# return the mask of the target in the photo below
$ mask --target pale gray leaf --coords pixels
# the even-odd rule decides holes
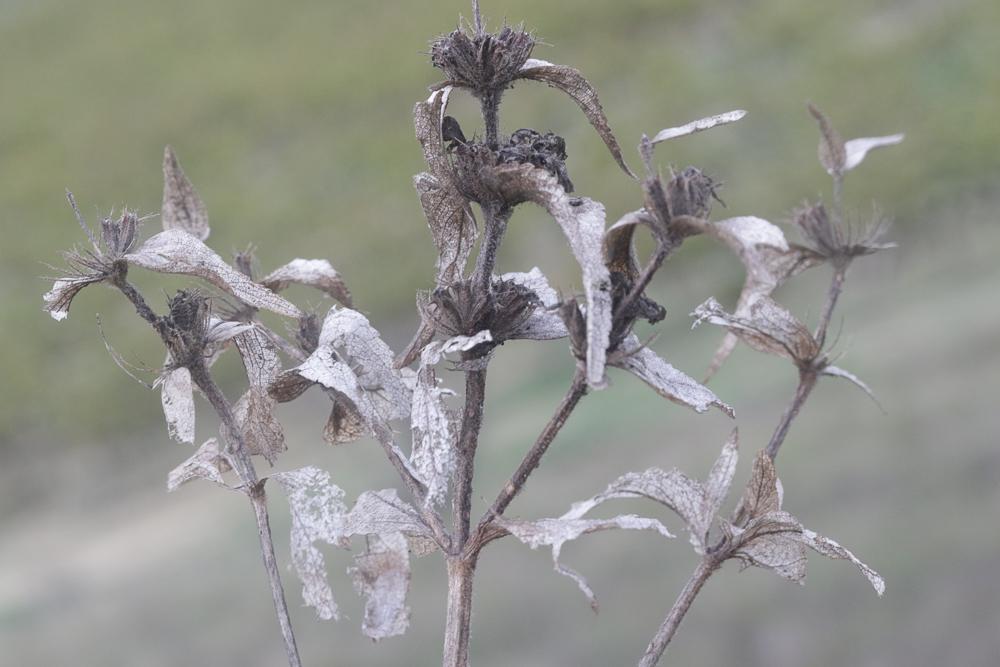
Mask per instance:
[[[876,396],[869,386],[863,381],[855,375],[846,370],[836,366],[829,365],[822,370],[821,374],[833,377],[839,377],[847,380],[862,390],[876,405],[884,414],[885,410]]]
[[[434,174],[422,173],[415,176],[413,181],[438,254],[436,266],[438,286],[448,285],[462,278],[465,267],[478,235],[477,223],[468,202],[451,184],[443,184]]]
[[[322,620],[339,619],[339,611],[327,579],[325,560],[322,553],[315,543],[321,541],[344,547],[348,546],[341,532],[343,518],[347,511],[343,490],[331,483],[328,473],[315,468],[309,467],[293,471],[274,474],[271,478],[278,482],[287,494],[291,518],[291,535],[290,539],[292,563],[303,586],[303,599],[306,605],[314,608]]]
[[[200,278],[228,292],[249,305],[297,319],[304,315],[296,306],[261,285],[255,283],[221,259],[217,254],[195,237],[185,231],[172,229],[154,235],[135,251],[124,256],[129,264],[157,272],[188,275]]]
[[[269,396],[264,387],[251,386],[232,407],[236,422],[240,429],[245,442],[251,454],[263,456],[269,463],[274,464],[278,455],[287,449],[282,425],[274,413],[277,401]]]
[[[746,110],[734,110],[693,121],[678,127],[674,127],[662,130],[655,135],[652,140],[652,144],[656,144],[671,139],[688,135],[706,130],[718,126],[735,122],[746,116]]]
[[[187,368],[181,367],[165,371],[156,381],[154,387],[158,385],[161,389],[161,401],[169,436],[178,442],[193,443],[195,435],[195,409],[192,378]]]
[[[378,491],[366,491],[360,494],[353,508],[347,513],[338,529],[340,537],[347,538],[358,535],[383,535],[395,533],[402,533],[413,536],[432,537],[430,532],[423,523],[416,509],[410,504],[399,497],[396,489],[386,489]]]
[[[589,386],[598,389],[606,387],[605,364],[612,319],[612,298],[609,272],[603,261],[603,240],[605,228],[605,211],[603,205],[593,200],[568,196],[556,178],[543,169],[536,168],[529,164],[505,166],[494,169],[489,175],[499,190],[514,200],[531,201],[546,209],[561,227],[581,268],[587,304],[587,336],[586,373]]]
[[[362,629],[364,634],[374,640],[378,640],[404,634],[409,624],[410,609],[405,603],[411,574],[407,539],[400,533],[369,536],[366,552],[355,557],[354,566],[347,569],[353,580],[355,591],[366,599]]]
[[[531,290],[537,295],[543,306],[550,308],[557,306],[560,302],[560,298],[558,292],[549,284],[548,280],[541,270],[537,267],[533,267],[529,272],[514,272],[506,273],[501,276],[501,280],[515,283]]]
[[[578,105],[601,138],[622,170],[631,177],[636,178],[634,174],[625,162],[619,145],[609,125],[596,91],[577,69],[566,66],[557,65],[538,59],[528,59],[522,67],[518,77],[543,82],[569,95]]]
[[[543,546],[551,546],[554,568],[557,572],[574,580],[587,598],[596,613],[598,606],[597,599],[583,577],[560,563],[561,548],[564,544],[586,534],[613,529],[654,530],[666,537],[673,537],[658,520],[629,515],[623,515],[608,519],[583,519],[570,516],[576,512],[572,511],[557,519],[544,519],[533,521],[498,519],[499,525],[520,541],[533,549]]]
[[[676,369],[650,349],[642,345],[635,334],[630,334],[621,344],[618,350],[609,360],[609,364],[631,372],[645,382],[659,394],[675,403],[691,408],[700,413],[707,411],[713,405],[731,417],[736,417],[731,407],[720,401],[714,393],[687,375]]]
[[[785,523],[774,521],[754,526],[755,535],[736,550],[733,555],[747,564],[771,570],[780,576],[796,583],[802,583],[806,575],[807,560],[804,547],[800,541],[801,527],[796,523]]]
[[[845,158],[844,171],[850,170],[858,166],[866,156],[868,152],[876,148],[894,145],[901,143],[905,135],[900,133],[886,136],[861,138],[850,140],[845,143]]]
[[[441,129],[452,87],[446,86],[434,91],[426,101],[417,103],[414,108],[414,121],[416,136],[422,147],[425,160],[433,176],[437,178],[441,187],[453,187],[454,177],[450,160],[445,148]]]
[[[412,397],[411,424],[413,446],[410,461],[427,489],[426,503],[431,506],[439,505],[447,495],[448,483],[455,465],[455,450],[458,434],[453,413],[446,404],[445,397],[455,393],[439,386],[432,366],[441,357],[433,344],[424,350]]]
[[[212,438],[201,445],[195,453],[168,474],[167,485],[168,492],[172,492],[185,483],[194,479],[205,479],[227,488],[232,488],[223,477],[223,473],[232,469],[221,449],[218,439]]]
[[[237,321],[225,321],[213,316],[210,318],[208,330],[206,337],[206,342],[211,343],[223,343],[233,338],[254,328],[254,324]]]
[[[275,292],[280,292],[292,284],[297,284],[315,288],[327,294],[342,304],[349,307],[353,304],[350,291],[340,275],[326,259],[307,259],[297,258],[275,270],[259,281],[263,286]]]
[[[502,280],[513,282],[532,290],[539,298],[540,304],[522,325],[509,336],[513,339],[552,340],[562,338],[568,335],[565,324],[556,309],[561,301],[557,291],[551,287],[547,279],[537,266],[527,273],[520,272],[508,273],[501,276]]]
[[[753,520],[768,514],[781,511],[782,500],[779,481],[772,460],[765,450],[759,450],[755,458],[750,478],[735,514],[737,525],[746,525],[749,520]]]
[[[164,230],[181,230],[192,235],[201,241],[207,239],[210,233],[207,210],[203,202],[184,173],[171,146],[165,146],[163,162],[163,173],[164,181],[161,219]]]
[[[705,321],[722,326],[755,350],[788,358],[799,363],[807,362],[816,358],[820,352],[819,345],[807,328],[787,310],[766,296],[759,296],[750,304],[746,318],[727,313],[715,299],[711,298],[699,306],[692,314],[696,319],[694,327]]]
[[[831,539],[822,536],[808,529],[803,529],[799,537],[804,544],[820,554],[832,559],[842,559],[851,561],[862,573],[866,577],[880,597],[885,593],[885,581],[877,572],[861,561],[850,551]]]
[[[734,429],[731,433],[720,454],[709,473],[704,486],[705,492],[705,501],[706,513],[711,517],[717,516],[721,507],[727,496],[735,473],[738,460],[738,430]]]

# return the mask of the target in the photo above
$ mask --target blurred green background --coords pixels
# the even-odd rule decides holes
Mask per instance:
[[[297,256],[329,258],[349,282],[357,303],[398,350],[415,324],[413,291],[432,285],[433,250],[409,178],[422,168],[410,110],[437,78],[426,57],[429,39],[452,28],[467,3],[455,1],[83,2],[0,0],[0,313],[0,523],[0,663],[24,666],[280,665],[282,654],[246,502],[203,484],[164,494],[165,473],[190,451],[167,440],[157,397],[122,374],[107,355],[93,316],[99,311],[108,340],[129,360],[156,368],[163,356],[157,341],[114,292],[92,288],[77,299],[68,321],[57,324],[41,311],[41,296],[61,251],[83,240],[63,196],[71,188],[88,219],[126,204],[145,214],[159,210],[161,148],[172,143],[210,210],[213,247],[224,255],[253,243],[264,271]],[[735,107],[751,112],[740,124],[669,143],[657,152],[663,166],[695,164],[725,183],[727,215],[753,214],[781,222],[799,202],[825,195],[828,181],[815,160],[816,130],[803,105],[810,99],[829,113],[845,138],[907,132],[903,145],[877,152],[847,178],[846,201],[858,219],[870,217],[874,200],[896,221],[891,236],[900,249],[857,263],[839,313],[841,364],[868,380],[888,409],[885,417],[851,386],[826,380],[795,424],[779,462],[787,507],[811,527],[850,546],[887,578],[889,592],[880,601],[849,565],[812,558],[807,587],[798,588],[764,571],[727,567],[706,586],[665,660],[665,665],[1000,665],[1000,486],[999,229],[1000,4],[990,0],[807,3],[632,0],[483,1],[490,22],[524,20],[543,41],[535,56],[580,68],[594,83],[621,144],[634,147],[640,135]],[[643,534],[600,534],[566,547],[564,560],[588,575],[603,604],[596,617],[571,582],[552,573],[548,555],[505,540],[485,553],[479,571],[472,642],[476,665],[633,665],[696,561],[686,544]],[[698,416],[665,402],[632,378],[614,375],[614,389],[586,397],[511,513],[533,518],[560,513],[625,471],[674,466],[703,477],[732,425],[721,415]],[[440,659],[444,571],[436,557],[415,561],[410,633],[375,645],[360,635],[361,606],[343,572],[351,555],[330,549],[331,582],[349,619],[325,624],[304,608],[292,575],[285,580],[304,659],[310,665],[432,665]],[[492,372],[477,488],[490,499],[564,393],[573,365],[563,343],[505,345]],[[742,268],[724,249],[695,238],[659,274],[652,292],[670,311],[654,347],[678,367],[699,376],[721,334],[709,326],[690,331],[687,313],[710,295],[732,304]],[[622,176],[572,101],[530,82],[509,92],[501,126],[555,131],[568,139],[570,172],[579,191],[605,202],[612,221],[641,202],[636,184]],[[738,485],[794,390],[795,374],[784,364],[740,348],[711,386],[737,409],[744,454]],[[352,497],[365,488],[395,485],[391,470],[371,442],[332,450],[320,441],[325,398],[310,396],[286,409],[291,449],[280,466],[321,465]],[[500,260],[503,271],[540,267],[566,292],[579,287],[578,272],[557,228],[536,210],[518,210]],[[818,268],[777,294],[809,323],[815,321],[828,275]],[[185,281],[136,275],[154,305]],[[274,498],[280,559],[288,561],[283,499]],[[475,105],[460,98],[453,108],[468,133],[475,125]],[[219,367],[230,393],[239,391],[237,362]],[[660,515],[654,506],[624,503],[617,509]],[[208,438],[215,426],[203,409],[198,434]],[[320,310],[329,306],[314,294],[294,293]]]

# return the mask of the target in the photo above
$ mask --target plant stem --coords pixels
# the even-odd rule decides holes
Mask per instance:
[[[772,436],[767,448],[767,452],[770,458],[774,460],[786,437],[791,424],[798,414],[801,408],[809,396],[818,379],[818,372],[813,369],[801,369],[800,378],[793,400],[785,410],[777,427]]]
[[[827,335],[833,312],[836,306],[843,288],[847,270],[847,262],[836,265],[828,290],[827,299],[822,312],[821,317],[814,336],[820,349],[823,347]]]
[[[492,91],[484,92],[480,95],[481,112],[485,128],[485,142],[490,148],[495,150],[498,146],[499,130],[499,112],[500,100],[502,96],[502,91]]]
[[[618,305],[614,314],[616,320],[621,318],[635,301],[638,300],[650,282],[653,276],[660,268],[675,246],[663,240],[659,240],[655,253],[647,264],[627,295]]]
[[[538,467],[543,456],[587,390],[586,373],[578,368],[573,378],[570,388],[554,414],[545,426],[534,444],[526,454],[517,469],[512,475],[478,525],[476,533],[482,533],[493,520],[502,514],[522,489],[531,473]]]
[[[467,667],[469,660],[469,645],[474,572],[477,564],[477,556],[466,557],[466,555],[448,557],[447,562],[448,590],[447,611],[443,656],[443,667]]]
[[[270,528],[266,497],[264,486],[261,482],[253,487],[250,496],[255,513],[264,565],[268,575],[274,604],[286,650],[286,655],[290,667],[301,667],[300,660],[277,564]]]
[[[453,493],[453,553],[461,553],[469,536],[471,517],[472,485],[474,474],[474,462],[482,421],[485,397],[486,370],[477,370],[466,372],[465,401],[461,429],[456,453],[458,457],[455,474]]]
[[[476,261],[473,277],[473,281],[476,288],[485,294],[492,288],[492,279],[498,253],[512,210],[500,211],[493,204],[483,204],[482,209],[484,216],[484,235]]]
[[[659,661],[682,621],[702,587],[719,566],[718,561],[711,557],[706,556],[694,571],[669,612],[649,644],[644,655],[638,663],[638,667],[655,667]]]

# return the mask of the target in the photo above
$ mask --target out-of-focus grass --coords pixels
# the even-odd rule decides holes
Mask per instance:
[[[58,326],[40,311],[44,262],[59,265],[58,251],[82,240],[61,192],[71,187],[88,217],[126,203],[145,213],[159,210],[161,146],[171,142],[210,209],[214,248],[223,252],[255,243],[264,270],[295,256],[325,256],[347,277],[360,305],[399,348],[413,322],[412,288],[430,284],[433,253],[409,178],[422,168],[409,111],[435,77],[423,53],[430,37],[450,28],[466,3],[341,2],[65,3],[4,3],[0,12],[0,255],[0,357],[5,381],[0,410],[0,514],[6,521],[0,556],[0,648],[13,665],[279,664],[280,656],[248,512],[239,499],[194,486],[171,498],[159,494],[165,471],[187,452],[165,441],[156,395],[141,391],[109,362],[91,317],[100,310],[109,339],[126,357],[155,366],[163,356],[154,338],[110,290],[88,290]],[[741,124],[676,142],[659,152],[663,164],[697,164],[726,183],[727,212],[780,219],[802,199],[824,193],[827,184],[815,160],[815,129],[802,104],[809,98],[828,111],[846,137],[906,131],[904,145],[873,154],[848,180],[847,198],[862,217],[876,198],[893,217],[900,250],[859,264],[845,299],[845,365],[879,390],[890,416],[883,417],[849,386],[826,382],[796,424],[781,462],[788,506],[813,527],[853,547],[887,575],[889,594],[877,601],[847,564],[815,562],[804,592],[766,573],[726,571],[707,588],[671,651],[675,664],[989,664],[997,660],[996,511],[998,354],[996,231],[1000,90],[997,4],[985,1],[816,4],[566,0],[538,4],[520,0],[484,10],[530,24],[544,42],[537,56],[577,66],[593,80],[622,145],[633,146],[641,133],[738,106],[751,112]],[[604,605],[596,620],[570,583],[551,573],[547,556],[505,543],[484,556],[473,638],[477,665],[630,664],[693,565],[685,544],[636,535],[604,536],[567,548],[567,560],[590,575]],[[531,517],[560,511],[627,469],[677,465],[694,474],[706,470],[730,426],[726,419],[684,413],[624,376],[611,391],[587,397],[515,511]],[[504,346],[490,380],[491,401],[479,472],[486,497],[499,485],[564,389],[570,361],[561,343]],[[433,664],[438,656],[443,599],[441,572],[432,558],[415,563],[412,634],[372,647],[356,630],[361,609],[340,572],[350,558],[330,551],[335,589],[353,620],[332,626],[295,610],[304,653],[309,664]],[[688,333],[686,313],[708,295],[732,299],[741,269],[726,253],[699,238],[671,261],[653,289],[670,310],[656,347],[683,370],[698,374],[718,338],[709,328]],[[577,189],[606,202],[612,218],[639,205],[637,188],[621,176],[571,100],[528,83],[511,91],[501,122],[507,130],[529,125],[566,136]],[[712,386],[738,409],[746,457],[765,442],[795,379],[785,366],[741,350]],[[374,447],[320,449],[318,408],[290,407],[293,452],[283,466],[309,462],[327,467],[350,494],[395,483]],[[556,226],[529,209],[515,218],[501,260],[504,271],[540,266],[566,291],[580,283]],[[802,315],[815,312],[825,277],[817,272],[780,295]],[[155,304],[173,282],[136,274]],[[455,110],[467,131],[475,125],[473,104],[457,99]]]

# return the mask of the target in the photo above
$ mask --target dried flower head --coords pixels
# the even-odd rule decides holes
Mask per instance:
[[[678,173],[674,173],[667,185],[666,195],[671,217],[690,216],[697,218],[707,218],[711,211],[711,204],[713,199],[725,206],[717,192],[721,185],[695,167],[688,166]]]
[[[550,132],[543,135],[532,129],[523,128],[516,131],[511,135],[507,144],[498,150],[496,164],[529,164],[544,169],[557,178],[559,182],[567,192],[572,192],[574,188],[567,171],[565,163],[567,157],[565,139]]]
[[[804,205],[793,213],[792,221],[806,239],[813,251],[837,266],[844,266],[856,257],[875,253],[881,250],[892,248],[896,244],[879,242],[887,225],[884,219],[876,213],[874,223],[869,225],[857,225],[853,227],[844,222],[837,223],[828,213],[824,205],[820,203],[812,205]]]
[[[433,66],[443,71],[447,77],[447,84],[467,88],[477,97],[489,97],[501,94],[519,75],[522,68],[530,57],[535,44],[533,36],[521,27],[515,28],[505,25],[497,34],[477,31],[468,31],[461,27],[433,41],[431,45],[431,62]]]

